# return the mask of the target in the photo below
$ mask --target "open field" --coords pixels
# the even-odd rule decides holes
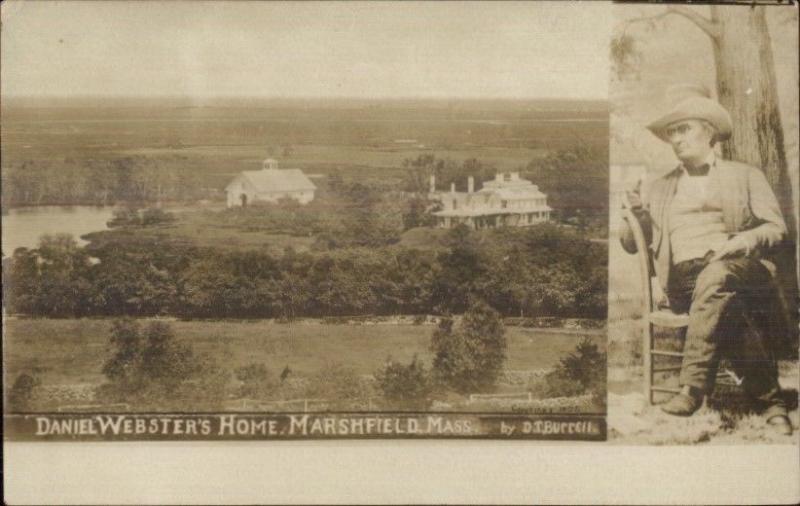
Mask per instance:
[[[251,321],[170,321],[179,340],[190,343],[196,353],[209,353],[221,365],[232,370],[253,362],[265,363],[272,372],[281,371],[287,364],[297,375],[312,374],[331,362],[354,368],[359,374],[373,374],[389,356],[406,364],[416,353],[429,368],[431,356],[428,346],[435,325],[381,324],[348,325],[324,324],[317,320],[302,321],[290,324],[279,324],[269,320]],[[6,319],[4,327],[4,356],[6,384],[22,372],[35,372],[44,385],[87,383],[100,384],[104,379],[100,371],[110,353],[109,332],[111,319]],[[565,353],[572,351],[583,336],[589,335],[601,349],[605,349],[604,331],[566,332],[558,330],[507,327],[508,347],[506,368],[510,370],[534,370],[554,367]]]
[[[126,199],[118,173],[132,167],[147,183],[157,185],[159,196],[147,195],[147,200],[191,201],[201,199],[222,199],[224,186],[240,171],[256,169],[267,155],[279,159],[284,167],[297,167],[312,175],[338,174],[347,179],[356,178],[363,183],[394,188],[405,176],[404,161],[426,153],[461,164],[465,160],[477,159],[486,166],[502,170],[519,169],[555,150],[573,148],[580,143],[597,147],[607,145],[607,107],[604,102],[580,101],[391,101],[263,101],[216,104],[186,104],[173,100],[150,101],[136,98],[114,101],[88,99],[67,102],[21,99],[3,104],[3,133],[2,156],[5,206],[59,204],[109,204]]]

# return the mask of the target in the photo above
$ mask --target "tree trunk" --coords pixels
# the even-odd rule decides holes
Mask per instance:
[[[788,300],[793,310],[798,306],[798,275],[796,243],[797,231],[788,166],[785,153],[783,130],[779,107],[772,48],[763,6],[755,7],[711,6],[711,19],[717,30],[712,39],[716,68],[717,91],[720,103],[730,112],[733,124],[733,136],[722,147],[725,158],[741,161],[762,169],[778,200],[789,230],[789,241],[778,254],[778,267]]]
[[[745,162],[763,169],[771,186],[777,190],[790,190],[777,192],[779,200],[787,216],[792,214],[791,196],[783,140],[783,132],[779,109],[773,58],[769,34],[767,29],[764,7],[729,7],[711,6],[712,19],[720,29],[713,45],[716,65],[717,89],[720,102],[731,114],[734,126],[732,139],[723,145],[723,150],[725,157]]]

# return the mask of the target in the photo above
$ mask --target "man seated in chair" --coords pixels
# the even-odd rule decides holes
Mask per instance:
[[[653,255],[655,271],[672,311],[689,315],[679,381],[682,390],[661,407],[671,415],[690,416],[701,406],[705,395],[713,390],[720,353],[725,353],[742,382],[743,389],[763,411],[764,418],[780,433],[789,435],[793,431],[779,386],[777,364],[774,358],[774,337],[780,332],[778,319],[769,317],[758,320],[762,325],[759,332],[745,332],[743,315],[757,306],[768,305],[779,299],[770,272],[760,259],[785,238],[787,230],[776,198],[761,170],[742,163],[725,160],[715,155],[714,145],[731,137],[732,126],[729,114],[720,104],[703,94],[686,96],[675,104],[673,111],[647,126],[652,133],[672,146],[681,165],[652,179],[642,193],[641,184],[627,195],[629,206],[640,223]],[[622,244],[629,253],[636,253],[636,248],[630,227],[623,226]]]

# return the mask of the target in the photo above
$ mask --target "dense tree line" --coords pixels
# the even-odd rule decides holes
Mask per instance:
[[[177,201],[205,198],[221,195],[221,191],[212,189],[221,183],[197,177],[195,167],[187,163],[185,157],[174,156],[160,160],[138,155],[110,158],[55,158],[43,160],[20,160],[4,163],[2,170],[2,194],[4,206],[46,205],[111,205],[122,202],[142,202]]]
[[[607,222],[609,186],[608,145],[594,145],[587,143],[578,143],[568,149],[554,150],[541,159],[532,160],[525,169],[522,175],[537,184],[542,191],[548,195],[548,204],[559,212],[562,219],[574,219],[580,224],[598,221]]]
[[[501,229],[479,233],[460,227],[450,232],[445,250],[415,249],[394,245],[297,252],[288,247],[281,256],[257,250],[225,251],[214,248],[201,248],[164,236],[147,236],[125,228],[104,233],[86,247],[79,247],[70,236],[44,236],[36,249],[19,248],[4,262],[5,304],[10,312],[50,317],[109,316],[144,316],[167,314],[190,318],[254,318],[383,314],[462,313],[475,301],[480,299],[507,316],[562,316],[604,318],[606,311],[606,246],[585,240],[571,230],[551,225],[541,225],[527,229]]]
[[[419,154],[416,158],[405,158],[402,165],[406,171],[404,188],[408,193],[425,194],[430,190],[430,175],[435,176],[436,191],[444,191],[449,190],[451,184],[455,183],[457,191],[467,191],[468,185],[468,177],[472,176],[475,181],[475,191],[480,190],[483,182],[494,179],[497,169],[493,166],[482,162],[474,158],[464,160],[460,163],[454,160],[446,158],[437,158],[434,153]]]

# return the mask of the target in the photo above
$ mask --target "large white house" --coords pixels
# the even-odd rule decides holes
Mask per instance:
[[[472,177],[468,177],[468,189],[467,193],[455,191],[455,185],[451,184],[450,192],[437,192],[435,186],[435,177],[431,176],[429,197],[441,203],[441,210],[432,213],[436,218],[438,227],[451,228],[463,223],[474,229],[503,226],[529,226],[549,220],[552,208],[547,205],[547,196],[528,180],[520,178],[518,172],[497,173],[495,179],[484,183],[480,191],[474,192],[474,181]]]
[[[302,204],[306,204],[315,198],[316,185],[299,169],[279,169],[277,160],[269,158],[264,161],[261,170],[244,171],[239,174],[226,186],[227,202],[227,207],[244,206],[254,202],[276,202],[281,199],[293,199]]]

